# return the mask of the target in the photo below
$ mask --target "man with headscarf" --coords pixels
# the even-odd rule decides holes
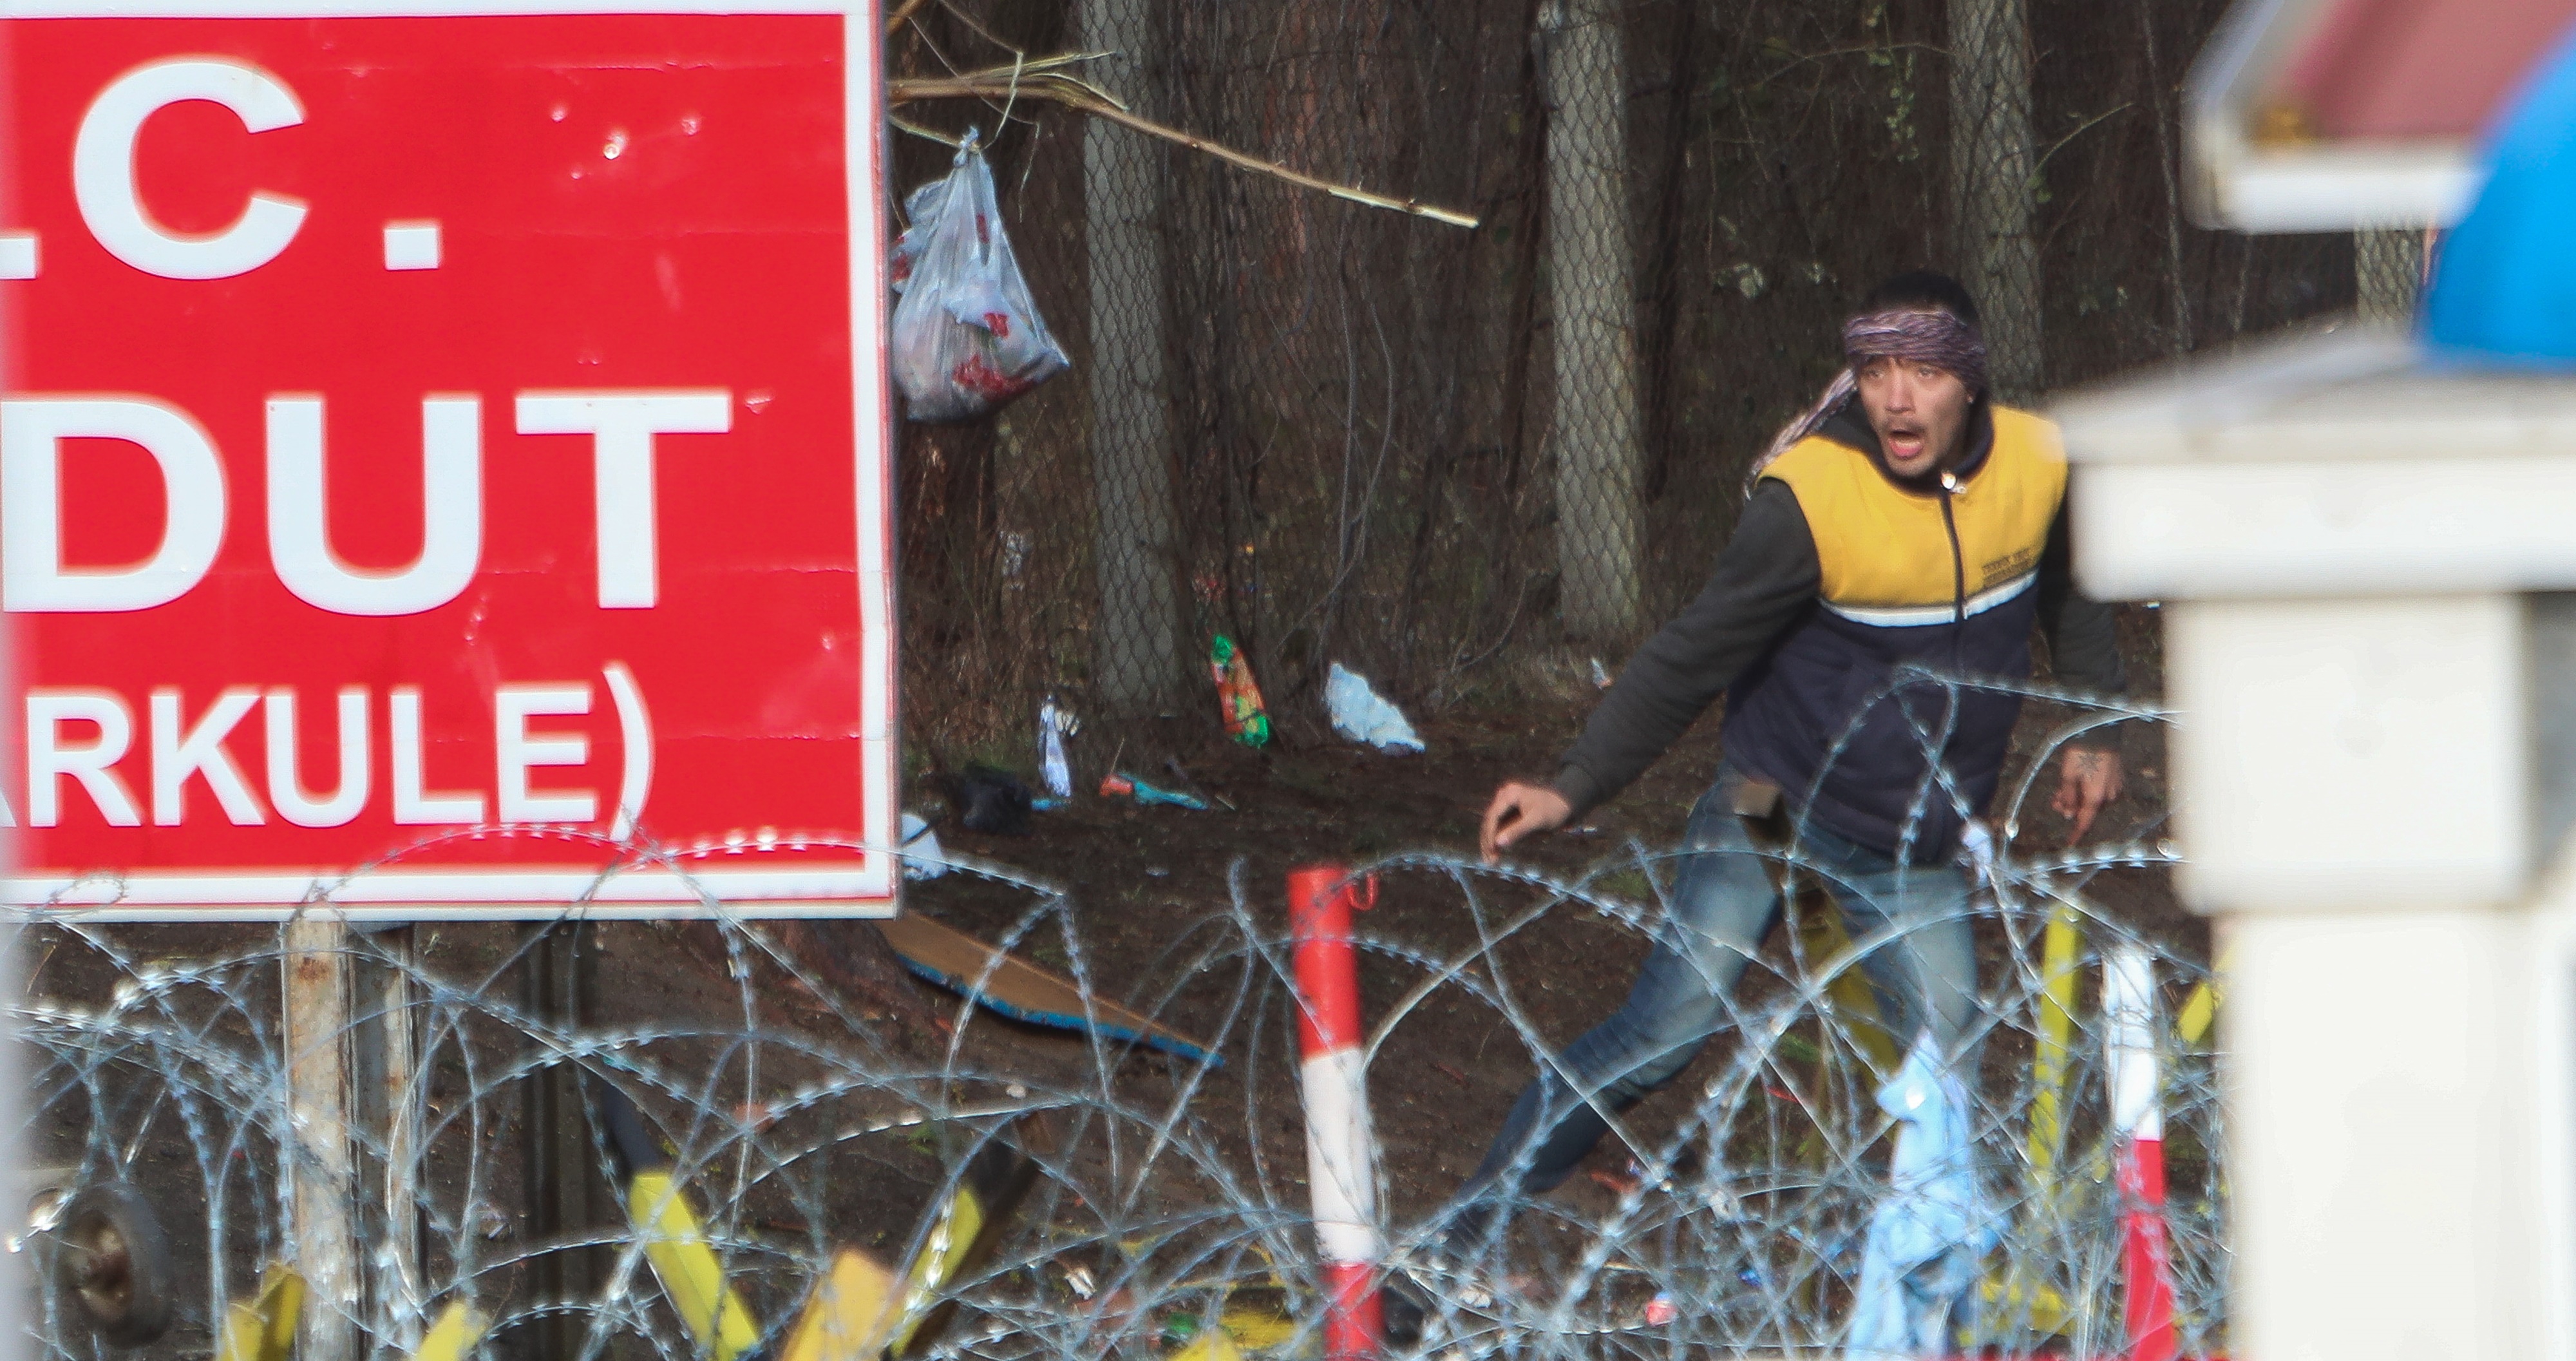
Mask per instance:
[[[1901,1048],[1925,1030],[1943,1055],[1970,1043],[1976,983],[1961,839],[1995,793],[2020,703],[2016,693],[1952,679],[2018,682],[2030,674],[2032,624],[2046,633],[2059,683],[2114,696],[2126,686],[2109,611],[2071,586],[2063,504],[2067,465],[2055,426],[1990,398],[1975,305],[1956,280],[1924,270],[1883,282],[1844,327],[1845,368],[1814,407],[1783,430],[1754,468],[1747,504],[1704,592],[1633,656],[1548,784],[1506,782],[1484,816],[1481,847],[1489,863],[1517,841],[1559,827],[1615,794],[1652,764],[1722,693],[1728,698],[1715,783],[1692,811],[1667,917],[1623,1008],[1577,1040],[1526,1089],[1457,1201],[1447,1240],[1455,1247],[1488,1228],[1509,1170],[1523,1196],[1558,1186],[1622,1111],[1681,1071],[1727,1017],[1729,992],[1783,909],[1773,867],[1785,839],[1803,873],[1832,887],[1857,942],[1883,941],[1861,961]],[[2054,804],[2080,840],[2123,783],[2117,751],[2094,744],[2066,749]]]

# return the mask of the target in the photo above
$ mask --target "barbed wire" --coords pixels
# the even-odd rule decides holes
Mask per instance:
[[[1088,1000],[1113,998],[1200,1039],[1198,1058],[1111,1038],[1100,1024],[1073,1041],[1039,1041],[959,996],[938,1007],[935,1053],[907,1043],[872,1001],[841,990],[780,941],[775,925],[723,915],[709,928],[627,925],[588,948],[623,958],[658,992],[578,1024],[528,1010],[510,991],[543,929],[444,925],[409,948],[359,931],[344,937],[347,960],[403,988],[362,993],[352,1027],[382,1026],[365,997],[397,996],[417,1040],[411,1075],[383,1109],[411,1114],[352,1131],[367,1197],[417,1209],[418,1253],[370,1239],[367,1290],[309,1302],[347,1320],[375,1356],[403,1356],[449,1301],[466,1301],[505,1339],[551,1318],[570,1318],[583,1356],[709,1353],[653,1253],[669,1240],[629,1203],[638,1155],[612,1132],[621,1108],[637,1114],[693,1218],[697,1240],[774,1353],[811,1290],[845,1249],[899,1264],[943,1256],[960,1230],[946,1206],[995,1147],[1030,1166],[1025,1195],[980,1258],[935,1281],[907,1316],[954,1307],[907,1355],[996,1359],[1172,1352],[1210,1330],[1227,1330],[1245,1352],[1295,1356],[1319,1347],[1323,1303],[1297,1083],[1295,965],[1278,896],[1235,862],[1225,898],[1170,934],[1148,965],[1118,959],[1125,990],[1106,984],[1071,896],[1038,877],[954,854],[941,867],[1023,903],[992,944],[1024,955],[1057,950],[1061,968]],[[2094,977],[2114,947],[2138,947],[2153,961],[2170,1200],[2161,1215],[2187,1354],[2225,1348],[2226,1223],[2217,1055],[2173,1019],[2213,979],[2189,944],[2145,937],[2097,905],[2087,886],[2106,868],[2170,863],[2172,849],[2146,842],[2018,855],[2007,842],[1973,899],[1824,949],[1799,927],[1813,900],[1793,894],[1786,948],[1752,952],[1712,1049],[1676,1090],[1612,1119],[1609,1152],[1572,1194],[1503,1197],[1505,1228],[1460,1248],[1440,1169],[1391,1143],[1376,1168],[1392,1262],[1438,1303],[1413,1353],[1475,1358],[1803,1350],[1840,1346],[1873,1213],[1889,1196],[1892,1120],[1874,1100],[1893,1067],[1863,964],[1919,934],[1966,922],[1975,937],[1980,988],[1957,1062],[1977,1177],[1999,1244],[1958,1317],[1963,1346],[2105,1355],[2122,1347],[2123,1216],[2137,1207],[2114,1179],[2118,1137],[2105,1096],[2107,1041]],[[168,929],[84,923],[77,915],[22,918],[17,941],[28,989],[14,1008],[27,1098],[22,1140],[56,1183],[139,1187],[170,1236],[175,1321],[155,1354],[204,1351],[265,1268],[297,1259],[294,1182],[330,1173],[301,1124],[286,1039],[277,1021],[285,935],[274,927]],[[1573,913],[1639,948],[1662,923],[1682,852],[1630,844],[1578,874],[1410,850],[1355,867],[1415,907],[1465,919],[1463,945],[1364,918],[1355,932],[1371,1006],[1365,1060],[1381,1123],[1422,1101],[1455,1036],[1510,1036],[1512,1060],[1460,1060],[1535,1073],[1555,1061],[1561,1018],[1531,1003],[1569,963],[1521,948],[1533,922]],[[527,1198],[523,1094],[551,1069],[581,1074],[580,1100],[563,1116],[587,1150],[596,1221],[533,1236],[515,1207]],[[76,1300],[50,1290],[30,1327],[46,1356],[93,1356],[97,1345]],[[564,1299],[532,1293],[537,1266],[588,1253],[595,1285]],[[56,1267],[46,1200],[11,1244]],[[2097,706],[2065,726],[2079,732],[2100,716],[2154,722],[2152,706]],[[1812,879],[1817,866],[1792,849],[1766,852],[1778,873]],[[721,948],[686,950],[679,937],[705,929]],[[2052,958],[2052,925],[2083,952]],[[689,855],[622,849],[685,869]],[[990,990],[998,957],[966,989]]]

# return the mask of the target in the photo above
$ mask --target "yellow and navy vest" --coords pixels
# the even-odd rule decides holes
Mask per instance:
[[[1723,741],[1731,761],[1776,783],[1823,825],[1863,845],[1923,864],[1944,859],[1955,849],[1964,818],[1982,811],[1994,794],[2020,703],[2016,694],[1936,679],[1917,670],[2010,683],[2028,677],[2040,562],[2065,492],[2066,462],[2057,429],[2039,416],[1991,405],[1991,441],[1985,453],[1938,486],[1912,490],[1891,480],[1871,454],[1820,433],[1783,452],[1762,474],[1794,492],[1813,539],[1820,569],[1819,597],[1807,614],[1731,689]]]

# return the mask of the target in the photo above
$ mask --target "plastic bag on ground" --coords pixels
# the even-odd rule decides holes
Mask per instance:
[[[1005,770],[979,763],[970,765],[963,774],[942,775],[938,780],[961,824],[970,831],[1016,836],[1028,834],[1035,799],[1031,790],[1016,776]]]
[[[1229,736],[1247,746],[1261,747],[1269,740],[1271,729],[1266,707],[1245,656],[1230,637],[1218,633],[1212,641],[1210,666],[1217,688],[1222,718]]]
[[[1333,728],[1346,737],[1390,754],[1419,753],[1425,746],[1401,711],[1370,688],[1366,678],[1335,663],[1330,664],[1324,699]]]
[[[1847,1361],[1886,1361],[1957,1354],[1952,1322],[1979,1282],[1980,1260],[1998,1241],[1997,1217],[1976,1178],[1965,1091],[1927,1032],[1920,1034],[1900,1070],[1876,1093],[1879,1107],[1899,1122],[1888,1191],[1870,1221],[1845,1357]]]
[[[908,419],[924,422],[956,422],[979,418],[1068,367],[1068,360],[1039,317],[1003,228],[990,169],[970,132],[947,178],[921,186],[906,201],[911,225],[896,242],[892,272],[898,299],[891,322],[891,358],[895,382],[905,397]]]
[[[902,873],[905,878],[918,880],[940,877],[949,871],[939,839],[926,820],[910,812],[904,812],[900,822],[904,855]]]

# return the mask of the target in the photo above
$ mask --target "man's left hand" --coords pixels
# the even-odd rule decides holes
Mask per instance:
[[[2053,811],[2072,820],[2073,825],[2067,842],[2071,845],[2083,841],[2101,810],[2120,796],[2124,782],[2122,762],[2117,752],[2071,746],[2063,752],[2059,784],[2052,801]]]

